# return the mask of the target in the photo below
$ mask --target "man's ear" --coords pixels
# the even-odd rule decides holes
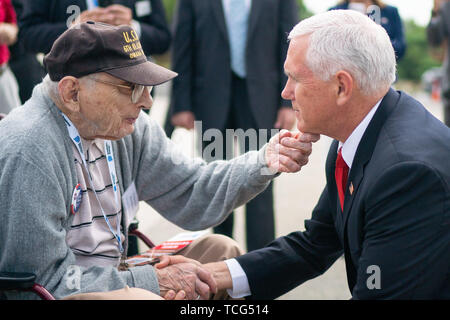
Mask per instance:
[[[80,84],[78,79],[71,76],[67,76],[60,80],[58,84],[58,88],[61,100],[65,108],[66,108],[71,112],[79,112],[80,108],[79,99],[78,95],[79,95]]]
[[[353,78],[348,72],[341,70],[336,73],[337,90],[336,94],[336,98],[337,98],[336,102],[338,105],[342,105],[346,104],[351,97],[353,92],[353,88],[354,82]]]

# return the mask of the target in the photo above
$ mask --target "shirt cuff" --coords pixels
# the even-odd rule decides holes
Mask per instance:
[[[242,298],[246,296],[250,296],[251,293],[247,277],[244,271],[236,259],[228,259],[230,260],[225,260],[232,278],[232,282],[233,288],[231,289],[227,289],[228,294],[233,298]]]
[[[131,283],[126,283],[131,287],[135,287],[145,289],[150,291],[159,295],[160,293],[159,285],[157,276],[155,270],[152,266],[148,265],[143,265],[145,266],[134,267],[127,269],[131,274]]]
[[[140,22],[137,21],[133,19],[131,22],[132,29],[133,28],[136,32],[139,39],[141,36],[141,27]]]

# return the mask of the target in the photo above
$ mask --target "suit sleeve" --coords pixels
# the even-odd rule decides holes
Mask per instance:
[[[265,248],[250,252],[236,259],[242,267],[247,275],[252,295],[250,299],[274,299],[303,283],[308,280],[316,277],[325,272],[343,253],[342,247],[336,232],[333,219],[331,215],[331,209],[326,188],[322,194],[310,220],[305,220],[305,232],[295,232],[277,239]]]
[[[298,13],[299,11],[297,4],[294,0],[287,0],[285,1],[280,1],[279,33],[280,33],[279,37],[280,41],[279,45],[280,51],[279,56],[280,60],[279,62],[280,68],[279,72],[280,82],[280,90],[279,88],[280,96],[280,102],[278,107],[291,107],[291,101],[281,98],[281,94],[287,81],[287,77],[284,71],[284,61],[285,61],[289,44],[287,38],[288,34],[297,23],[298,23],[299,19]]]
[[[31,1],[23,1],[23,12],[20,20],[19,21],[19,36],[22,40],[26,51],[33,53],[43,53],[45,54],[49,52],[55,40],[67,29],[66,20],[64,17],[60,17],[59,21],[63,20],[65,22],[51,22],[50,12],[51,14],[52,1],[46,0],[35,0]],[[74,8],[67,8],[69,12],[65,17],[69,18],[76,12],[69,10]]]
[[[140,40],[146,55],[161,54],[167,51],[170,45],[171,39],[171,33],[167,21],[164,7],[161,0],[152,0],[151,5],[152,11],[150,15],[141,18],[137,18],[141,26],[141,36]]]
[[[193,70],[193,59],[195,47],[193,42],[195,34],[194,31],[194,12],[191,0],[179,0],[175,18],[174,31],[174,37],[172,55],[172,62],[173,70],[179,74],[173,81],[172,102],[173,113],[184,111],[192,111],[192,102],[191,98]]]
[[[354,299],[417,299],[433,297],[436,289],[444,285],[450,266],[450,244],[449,204],[450,198],[448,186],[436,171],[420,163],[411,162],[396,165],[387,170],[374,186],[367,196],[363,245],[357,271],[357,279],[352,295]]]

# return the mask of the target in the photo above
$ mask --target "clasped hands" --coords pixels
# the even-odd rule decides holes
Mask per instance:
[[[160,257],[160,262],[155,265],[160,291],[160,295],[167,300],[208,300],[211,294],[217,293],[217,284],[212,274],[203,267],[202,264],[195,260],[187,258],[183,256],[178,255],[176,256],[164,256]]]
[[[292,173],[297,172],[305,165],[308,163],[308,158],[312,151],[312,143],[316,142],[320,139],[320,135],[307,133],[296,132],[292,132],[283,129],[276,135],[271,138],[266,147],[265,158],[266,164],[271,173],[274,174],[280,172]]]
[[[122,5],[115,4],[104,8],[99,7],[81,12],[80,19],[75,20],[74,23],[80,23],[90,21],[100,22],[116,26],[121,25],[131,25],[132,19],[132,10]]]

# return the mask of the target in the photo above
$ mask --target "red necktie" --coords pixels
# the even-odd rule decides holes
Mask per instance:
[[[342,146],[339,150],[338,155],[336,160],[335,173],[335,177],[339,196],[340,204],[343,212],[345,193],[345,188],[347,183],[348,175],[349,168],[345,162],[342,156]]]

